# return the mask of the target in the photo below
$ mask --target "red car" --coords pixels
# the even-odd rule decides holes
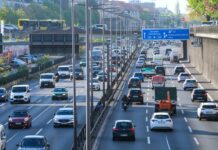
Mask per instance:
[[[8,119],[9,117],[8,122],[8,127],[9,129],[14,128],[20,127],[21,128],[30,128],[32,124],[32,118],[28,111],[26,110],[17,110],[13,112],[12,115],[9,116]]]

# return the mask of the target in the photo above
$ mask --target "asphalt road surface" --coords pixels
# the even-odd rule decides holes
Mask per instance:
[[[98,142],[97,150],[119,150],[123,149],[128,150],[170,150],[216,150],[218,146],[218,125],[217,121],[209,121],[205,120],[199,121],[196,116],[196,111],[199,105],[199,102],[191,102],[191,91],[184,91],[182,87],[182,83],[177,83],[177,76],[173,76],[173,68],[177,65],[182,65],[180,64],[172,64],[168,61],[164,61],[164,65],[166,68],[166,86],[172,86],[177,87],[177,94],[178,98],[177,109],[177,115],[173,116],[174,128],[173,132],[167,131],[150,131],[149,120],[154,111],[154,90],[151,89],[151,79],[146,79],[144,83],[142,83],[142,89],[144,93],[144,105],[137,104],[133,104],[125,113],[121,107],[121,100],[119,100],[112,113],[109,117],[103,129]],[[131,119],[136,126],[136,140],[135,142],[123,140],[121,141],[112,141],[112,126],[116,120],[120,120],[121,119]],[[123,88],[122,94],[127,94],[128,88],[126,83],[124,90]],[[130,76],[131,76],[133,72],[139,70],[133,67]],[[161,47],[161,53],[164,53],[165,47]],[[148,55],[151,56],[151,49],[149,49]],[[174,47],[171,48],[180,50]]]

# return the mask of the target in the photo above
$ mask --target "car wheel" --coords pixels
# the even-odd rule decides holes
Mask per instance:
[[[115,141],[117,139],[113,136],[112,140]]]
[[[14,102],[10,102],[10,104],[14,104]]]
[[[187,88],[183,88],[184,90],[185,92]]]
[[[143,103],[145,102],[141,101],[141,105],[143,105]]]
[[[134,141],[135,141],[135,136],[133,136],[131,140]]]
[[[202,119],[199,115],[199,120],[201,120]]]
[[[30,123],[29,126],[30,129],[32,127],[32,123]]]
[[[54,124],[53,127],[56,128],[57,128],[57,125]]]
[[[102,90],[100,89],[99,87],[98,91]]]

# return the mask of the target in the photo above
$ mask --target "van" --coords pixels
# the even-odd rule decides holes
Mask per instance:
[[[40,88],[46,87],[50,87],[54,88],[55,86],[56,80],[57,82],[56,77],[54,73],[42,73],[41,75],[40,73],[40,78],[39,82]]]
[[[13,103],[19,102],[30,103],[31,99],[30,89],[29,85],[16,85],[12,86],[12,87],[10,95],[10,101],[11,105]]]
[[[6,150],[6,136],[4,127],[1,123],[0,126],[0,149],[2,150]]]
[[[57,71],[58,74],[60,78],[71,78],[72,74],[72,66],[70,65],[60,65],[62,66],[58,66]]]

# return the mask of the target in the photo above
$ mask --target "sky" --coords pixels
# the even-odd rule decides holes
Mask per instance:
[[[179,1],[180,7],[180,11],[182,14],[186,14],[187,12],[187,4],[188,4],[187,0],[141,0],[141,2],[155,2],[156,7],[165,7],[167,6],[169,10],[173,11],[174,12],[175,12],[175,8],[177,1]],[[128,2],[128,0],[122,0],[120,1],[124,1]]]

